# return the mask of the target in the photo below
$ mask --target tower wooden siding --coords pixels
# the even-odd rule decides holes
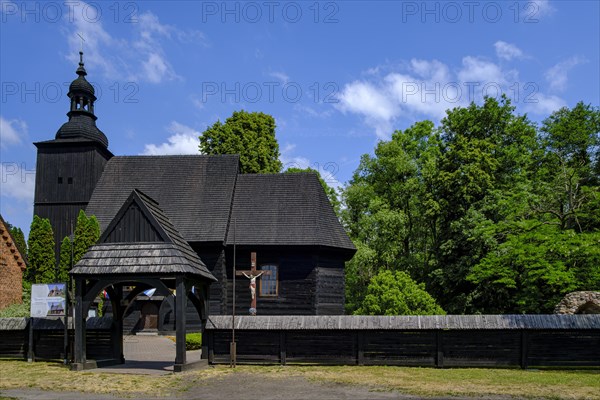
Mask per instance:
[[[75,227],[79,211],[86,208],[95,187],[111,154],[101,149],[94,142],[64,143],[57,141],[37,143],[38,151],[36,169],[36,185],[34,201],[34,215],[49,219],[54,232],[55,246],[57,257],[60,249],[60,245],[65,236],[71,235],[71,226]],[[63,180],[59,184],[59,178]]]

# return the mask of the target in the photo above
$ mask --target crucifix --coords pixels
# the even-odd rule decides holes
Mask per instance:
[[[249,286],[251,297],[251,302],[249,311],[250,315],[254,316],[257,314],[256,287],[256,279],[264,275],[266,276],[272,273],[269,271],[257,271],[256,266],[256,252],[251,252],[251,269],[249,270],[236,271],[236,276],[244,276],[249,279]]]
[[[79,33],[77,33],[77,37],[78,35],[81,40],[81,43],[80,52],[83,52],[83,45],[85,41],[85,40],[81,34]]]

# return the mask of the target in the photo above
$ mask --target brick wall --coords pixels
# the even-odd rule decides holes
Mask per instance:
[[[0,310],[12,304],[22,302],[22,276],[26,266],[22,256],[16,246],[3,219],[0,217]]]

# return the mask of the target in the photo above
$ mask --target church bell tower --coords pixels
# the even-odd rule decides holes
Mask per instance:
[[[84,65],[82,52],[80,52],[80,62],[76,72],[78,76],[69,86],[70,109],[67,115],[69,120],[59,128],[53,140],[34,143],[37,148],[36,181],[34,203],[34,214],[50,220],[54,233],[58,257],[60,245],[64,237],[71,234],[71,224],[75,225],[79,211],[85,209],[107,162],[113,155],[108,149],[108,140],[104,133],[96,126],[97,117],[94,113],[94,106],[96,99],[94,88],[85,78],[87,74]]]

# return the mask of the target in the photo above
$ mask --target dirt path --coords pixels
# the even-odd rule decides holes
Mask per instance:
[[[301,377],[269,377],[261,378],[254,374],[234,373],[201,380],[190,384],[186,391],[175,393],[166,398],[186,400],[196,399],[209,400],[254,400],[331,400],[338,399],[365,400],[398,399],[407,400],[421,398],[390,391],[379,391],[375,388],[362,387],[342,384],[313,382]],[[30,389],[0,390],[0,399],[4,397],[17,399],[40,400],[70,400],[139,399],[150,400],[148,396],[134,397],[136,396],[121,397],[73,392],[53,392]],[[515,397],[493,397],[497,400],[515,400]],[[450,397],[454,400],[463,400],[467,398]]]

